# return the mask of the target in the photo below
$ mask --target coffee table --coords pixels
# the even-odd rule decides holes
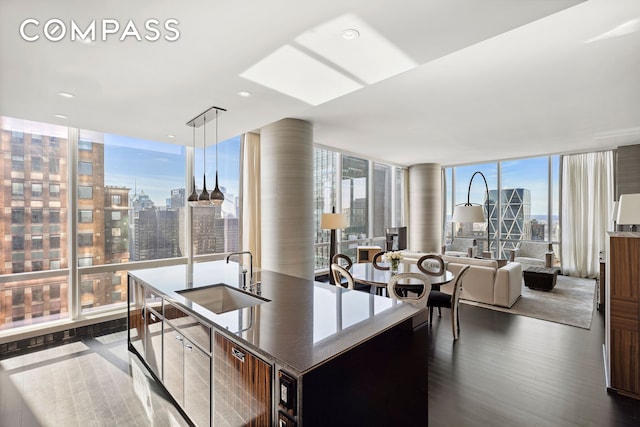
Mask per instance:
[[[551,291],[555,286],[558,274],[560,270],[557,268],[552,268],[532,266],[530,267],[526,267],[523,271],[524,284],[531,289]]]

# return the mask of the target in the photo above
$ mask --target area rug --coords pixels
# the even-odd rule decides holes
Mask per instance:
[[[586,329],[590,329],[593,312],[595,305],[595,280],[558,275],[556,285],[552,291],[532,290],[522,284],[522,295],[511,308],[500,307],[461,299],[462,303],[513,314],[536,318]]]

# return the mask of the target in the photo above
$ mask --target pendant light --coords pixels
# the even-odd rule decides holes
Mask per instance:
[[[192,181],[192,193],[189,195],[188,200],[189,205],[194,206],[198,204],[198,194],[196,190],[195,177],[195,167],[194,170]],[[196,148],[195,144],[196,136],[196,130],[195,121],[193,124],[193,149],[194,157],[195,159],[195,154]]]
[[[216,162],[215,183],[215,187],[210,196],[210,201],[216,206],[221,206],[224,200],[224,195],[219,188],[218,183],[218,111],[216,108],[215,125],[215,132]]]
[[[203,134],[204,138],[203,143],[203,189],[198,199],[198,205],[203,206],[210,205],[210,196],[207,190],[206,185],[206,116],[203,116]]]

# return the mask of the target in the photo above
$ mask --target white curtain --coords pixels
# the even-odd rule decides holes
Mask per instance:
[[[562,167],[562,246],[561,257],[563,274],[581,277],[595,277],[599,270],[599,252],[606,247],[607,232],[609,228],[609,218],[614,199],[613,178],[613,151],[608,151],[600,152],[563,156]]]
[[[253,256],[254,266],[261,267],[261,233],[260,190],[260,135],[253,133],[247,133],[242,136],[241,147],[241,177],[242,201],[240,215],[242,219],[242,250],[247,250],[251,252]]]

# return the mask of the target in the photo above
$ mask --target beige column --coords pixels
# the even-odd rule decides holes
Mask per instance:
[[[304,278],[313,279],[314,275],[313,193],[313,135],[311,123],[296,119],[284,119],[261,128],[261,222],[262,238],[261,245],[262,259],[261,266],[265,269]]]
[[[409,166],[409,249],[424,252],[441,252],[442,241],[442,199],[441,168],[440,164],[431,163]]]

